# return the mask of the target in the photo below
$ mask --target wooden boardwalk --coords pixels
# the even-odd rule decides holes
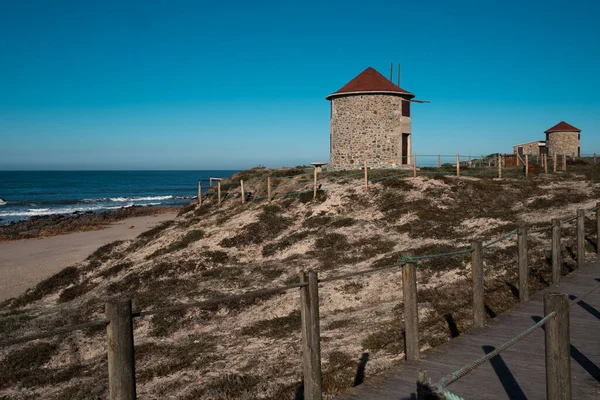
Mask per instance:
[[[543,293],[548,292],[566,293],[576,297],[586,292],[600,281],[600,263],[596,262],[561,278],[559,285],[553,285],[531,297],[530,301],[519,305],[488,322],[485,328],[468,332],[436,348],[422,354],[421,360],[404,363],[381,377],[368,378],[368,364],[366,369],[367,382],[337,397],[336,400],[365,400],[369,399],[392,400],[416,399],[416,383],[419,369],[427,369],[433,384],[447,374],[468,364],[529,327],[543,316]],[[544,330],[538,329],[529,336],[448,387],[452,392],[466,399],[546,399]],[[571,361],[573,399],[600,399],[600,288],[579,303],[572,305],[570,313]]]

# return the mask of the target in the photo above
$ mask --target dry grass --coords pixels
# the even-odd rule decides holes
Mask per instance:
[[[264,182],[269,175],[276,186],[293,179],[310,190],[297,196],[276,196],[270,206],[262,201],[225,201],[219,209],[213,195],[209,195],[201,208],[190,207],[174,222],[165,223],[126,242],[116,242],[99,249],[89,259],[48,279],[24,295],[0,306],[0,334],[11,337],[102,317],[103,302],[109,297],[131,297],[136,311],[223,297],[249,290],[295,283],[301,270],[318,269],[321,277],[396,265],[398,256],[440,253],[470,246],[471,240],[489,240],[510,231],[519,224],[540,226],[594,204],[600,193],[600,169],[587,170],[574,165],[571,172],[550,177],[539,175],[528,181],[508,179],[497,181],[439,175],[390,179],[371,185],[367,193],[361,187],[327,191],[328,178],[323,178],[317,201],[312,200],[311,177],[305,169],[274,171],[260,168],[238,174],[232,182],[224,182],[232,199],[237,196],[238,180]],[[283,294],[272,294],[135,320],[138,393],[146,398],[267,399],[294,398],[301,382],[299,335],[298,290]],[[401,278],[396,268],[320,286],[324,383],[327,399],[352,385],[360,355],[368,351],[370,377],[396,364],[404,352]],[[106,370],[102,328],[55,340],[37,349],[26,346],[0,351],[0,369],[6,370],[0,396],[12,396],[16,387],[23,392],[16,398],[106,398]],[[422,347],[435,346],[470,328],[470,256],[464,255],[422,261],[419,267],[419,301]],[[516,303],[515,238],[485,250],[486,280],[486,304],[489,316],[497,315]],[[531,289],[538,290],[549,282],[549,235],[541,234],[530,239]],[[564,226],[563,274],[575,267],[573,228]],[[586,218],[589,253],[595,250],[595,219]],[[345,173],[333,173],[331,179],[350,179]],[[32,373],[25,370],[19,360],[30,364]],[[391,174],[387,171],[373,171],[373,176]],[[65,360],[77,360],[72,368]]]

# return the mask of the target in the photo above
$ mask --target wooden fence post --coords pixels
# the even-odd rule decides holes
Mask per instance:
[[[529,161],[528,154],[525,154],[525,177],[528,178],[529,176]]]
[[[368,191],[368,174],[367,161],[364,161],[364,178],[365,190]]]
[[[456,155],[456,169],[457,177],[460,177],[460,157],[458,152]]]
[[[483,255],[482,241],[473,241],[472,246],[471,261],[473,285],[473,322],[474,328],[483,328],[485,324],[484,284]]]
[[[544,168],[545,174],[548,174],[548,163],[547,156],[546,152],[543,156],[544,162]]]
[[[197,202],[198,200],[198,205],[201,209],[202,203],[202,188],[201,181],[198,181],[198,195]]]
[[[133,328],[131,305],[131,300],[127,299],[121,299],[107,302],[105,307],[106,315],[110,322],[107,326],[108,373],[109,383],[109,396],[110,400],[134,400],[136,397],[135,370]]]
[[[577,268],[583,268],[585,264],[585,210],[581,209],[577,209],[577,220],[576,218],[577,226]]]
[[[413,177],[416,177],[417,175],[417,158],[416,153],[413,153]]]
[[[268,202],[271,203],[271,177],[268,177],[267,180],[267,192]]]
[[[418,304],[417,300],[416,263],[410,263],[403,266],[402,284],[404,305],[405,331],[405,354],[408,361],[419,359]]]
[[[437,169],[441,168],[441,155],[438,154],[437,168],[439,168]]]
[[[567,165],[566,154],[563,154],[562,162],[563,166],[562,164],[562,170],[565,171],[567,170]]]
[[[220,207],[221,203],[221,181],[219,181],[221,180],[217,181],[218,193],[218,204]]]
[[[498,178],[502,178],[502,155],[498,155]]]
[[[559,282],[561,274],[561,266],[562,262],[561,257],[561,225],[559,219],[552,219],[552,283],[555,284]]]
[[[243,180],[240,180],[241,190],[241,201],[243,205],[245,202],[245,198],[244,185]]]
[[[596,241],[597,255],[600,255],[600,202],[596,203],[596,235],[597,239]]]
[[[567,294],[549,293],[544,294],[544,314],[546,315],[553,312],[557,314],[548,320],[545,325],[545,348],[546,380],[547,400],[570,400],[572,395],[571,387],[570,346],[569,305],[569,299]]]
[[[559,154],[555,153],[553,155],[553,172],[556,173],[557,171],[557,161],[558,155]]]
[[[318,279],[316,271],[311,271],[307,274],[306,272],[300,272],[300,283],[308,283],[308,285],[300,288],[301,298],[302,347],[303,362],[304,386],[304,400],[322,400],[322,381],[320,351],[320,338],[318,288]]]
[[[317,177],[318,171],[317,173],[317,169],[315,166],[314,171],[314,177],[313,194],[313,199],[314,201],[317,197]]]
[[[594,160],[594,164],[596,164],[597,159],[597,157],[595,152],[593,156]]]
[[[518,238],[518,260],[519,282],[519,301],[528,301],[529,299],[528,277],[529,273],[528,266],[528,259],[527,255],[528,251],[527,240],[527,228],[524,226],[520,226],[517,228]]]

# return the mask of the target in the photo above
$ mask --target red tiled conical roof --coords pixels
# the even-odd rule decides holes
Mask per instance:
[[[395,94],[411,98],[415,97],[414,94],[403,89],[396,85],[386,78],[372,67],[368,67],[344,86],[337,91],[327,96],[326,99],[330,100],[335,97],[352,94],[369,93],[376,93]]]
[[[561,121],[561,122],[545,131],[545,133],[560,132],[581,132],[581,130],[569,124],[564,121]]]

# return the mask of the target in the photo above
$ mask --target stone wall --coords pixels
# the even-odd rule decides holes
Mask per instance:
[[[364,161],[372,162],[377,161],[383,167],[397,167],[401,165],[402,149],[402,133],[411,133],[410,117],[402,117],[401,112],[401,104],[402,100],[401,96],[378,94],[364,94],[338,97],[331,100],[331,109],[330,132],[331,137],[330,162],[328,169],[354,169],[361,168]]]
[[[553,132],[547,134],[547,145],[549,154],[553,154],[555,153],[562,154],[573,155],[577,156],[580,145],[579,134],[578,132]]]
[[[524,143],[524,144],[513,146],[514,154],[518,154],[518,149],[519,147],[523,147],[523,151],[522,153],[523,155],[527,154],[532,155],[539,155],[540,151],[539,152],[539,147],[538,140],[534,142]]]

